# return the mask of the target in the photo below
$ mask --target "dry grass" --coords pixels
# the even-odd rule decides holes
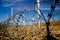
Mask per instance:
[[[24,26],[24,27],[19,26],[19,27],[16,28],[16,27],[10,27],[6,29],[6,32],[5,33],[0,30],[0,40],[7,40],[8,39],[8,40],[11,40],[12,39],[13,40],[14,39],[14,40],[46,40],[46,35],[47,33],[46,33],[46,27],[44,23],[41,24],[41,28],[39,30],[37,24],[35,24],[31,26]],[[49,28],[50,28],[50,31],[51,31],[51,35],[53,35],[56,38],[60,40],[60,21],[54,21],[54,22],[51,22],[51,24]],[[4,34],[5,34],[5,37]],[[6,33],[6,34],[5,33]]]

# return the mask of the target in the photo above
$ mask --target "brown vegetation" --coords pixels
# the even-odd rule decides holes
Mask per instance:
[[[46,31],[46,27],[44,23],[41,23],[41,28],[39,30],[37,24],[31,25],[29,27],[29,25],[22,27],[20,26],[16,28],[15,26],[13,27],[9,27],[5,29],[4,30],[4,26],[3,29],[0,29],[0,40],[46,40],[46,34],[47,36]],[[54,21],[50,23],[51,25],[50,24],[49,28],[51,32],[51,35],[60,40],[60,21]]]

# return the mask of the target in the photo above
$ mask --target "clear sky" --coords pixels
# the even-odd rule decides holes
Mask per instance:
[[[11,7],[15,8],[13,9],[18,11],[23,10],[21,9],[25,7],[28,6],[34,2],[36,2],[36,0],[0,0],[0,22],[1,22],[7,19],[7,14],[8,16],[11,12]],[[40,7],[45,16],[49,13],[47,12],[50,12],[50,9],[49,9],[52,4],[53,0],[40,0]],[[56,6],[56,11],[55,9],[54,14],[59,13],[60,15],[60,4],[59,2]],[[29,15],[26,13],[30,13],[28,14],[33,16],[34,12],[32,11],[28,11],[30,12],[25,12],[25,15]],[[59,19],[60,16],[57,16],[56,15],[55,20],[60,20],[60,17]],[[16,12],[15,10],[14,13]],[[36,14],[35,17],[36,19]],[[32,13],[32,14],[31,15],[31,13]],[[28,18],[29,18],[29,17],[28,16]],[[46,18],[47,18],[47,17],[46,16]]]

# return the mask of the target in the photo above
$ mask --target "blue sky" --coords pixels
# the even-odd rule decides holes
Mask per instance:
[[[14,14],[16,11],[15,10],[19,11],[23,10],[21,9],[27,6],[28,6],[34,2],[36,2],[36,0],[0,0],[0,22],[1,22],[7,19],[7,14],[9,16],[11,12],[11,7],[15,8],[14,9]],[[40,7],[45,16],[49,13],[47,12],[50,12],[50,7],[52,4],[53,0],[40,0]],[[54,14],[56,13],[60,13],[60,4],[59,2],[56,6],[56,11],[55,9]],[[27,16],[26,16],[28,12],[29,14],[28,15],[32,15],[33,17],[34,12],[32,11],[28,11],[27,13],[26,11],[24,15],[27,17]],[[60,16],[57,16],[55,18],[54,16],[55,20],[60,20],[60,17],[59,19]],[[36,14],[34,18],[36,19],[36,15],[37,16]],[[33,4],[33,6],[34,6],[34,5]],[[31,13],[32,13],[33,14],[31,14]],[[28,17],[28,18],[29,18],[30,17]],[[46,16],[46,18],[47,18],[47,17]]]

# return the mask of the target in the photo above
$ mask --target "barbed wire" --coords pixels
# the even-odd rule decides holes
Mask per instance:
[[[35,21],[31,19],[27,20],[27,18],[22,14],[29,10],[32,10],[30,9],[34,4],[36,7],[38,6],[36,6],[37,2],[35,2],[30,5],[26,7],[24,7],[22,11],[18,11],[20,12],[14,14],[6,20],[0,23],[5,23],[10,21],[12,17],[13,18],[13,20],[16,15],[20,15],[21,17],[25,19],[25,21],[30,21],[28,20],[33,21]],[[53,13],[54,9],[55,11],[55,6],[58,1],[56,3],[56,0],[55,1],[54,5],[51,6],[51,10],[49,14],[48,12],[48,16],[53,18],[55,15],[52,17]],[[39,14],[37,14],[37,13],[36,9],[33,9],[34,11],[38,16]],[[43,16],[42,18],[41,14],[40,17],[46,21],[44,18]],[[39,9],[41,13],[42,15],[42,11]],[[34,16],[33,14],[32,19]],[[39,1],[39,3],[40,3],[40,2]],[[50,19],[50,18],[49,17],[49,19]]]

